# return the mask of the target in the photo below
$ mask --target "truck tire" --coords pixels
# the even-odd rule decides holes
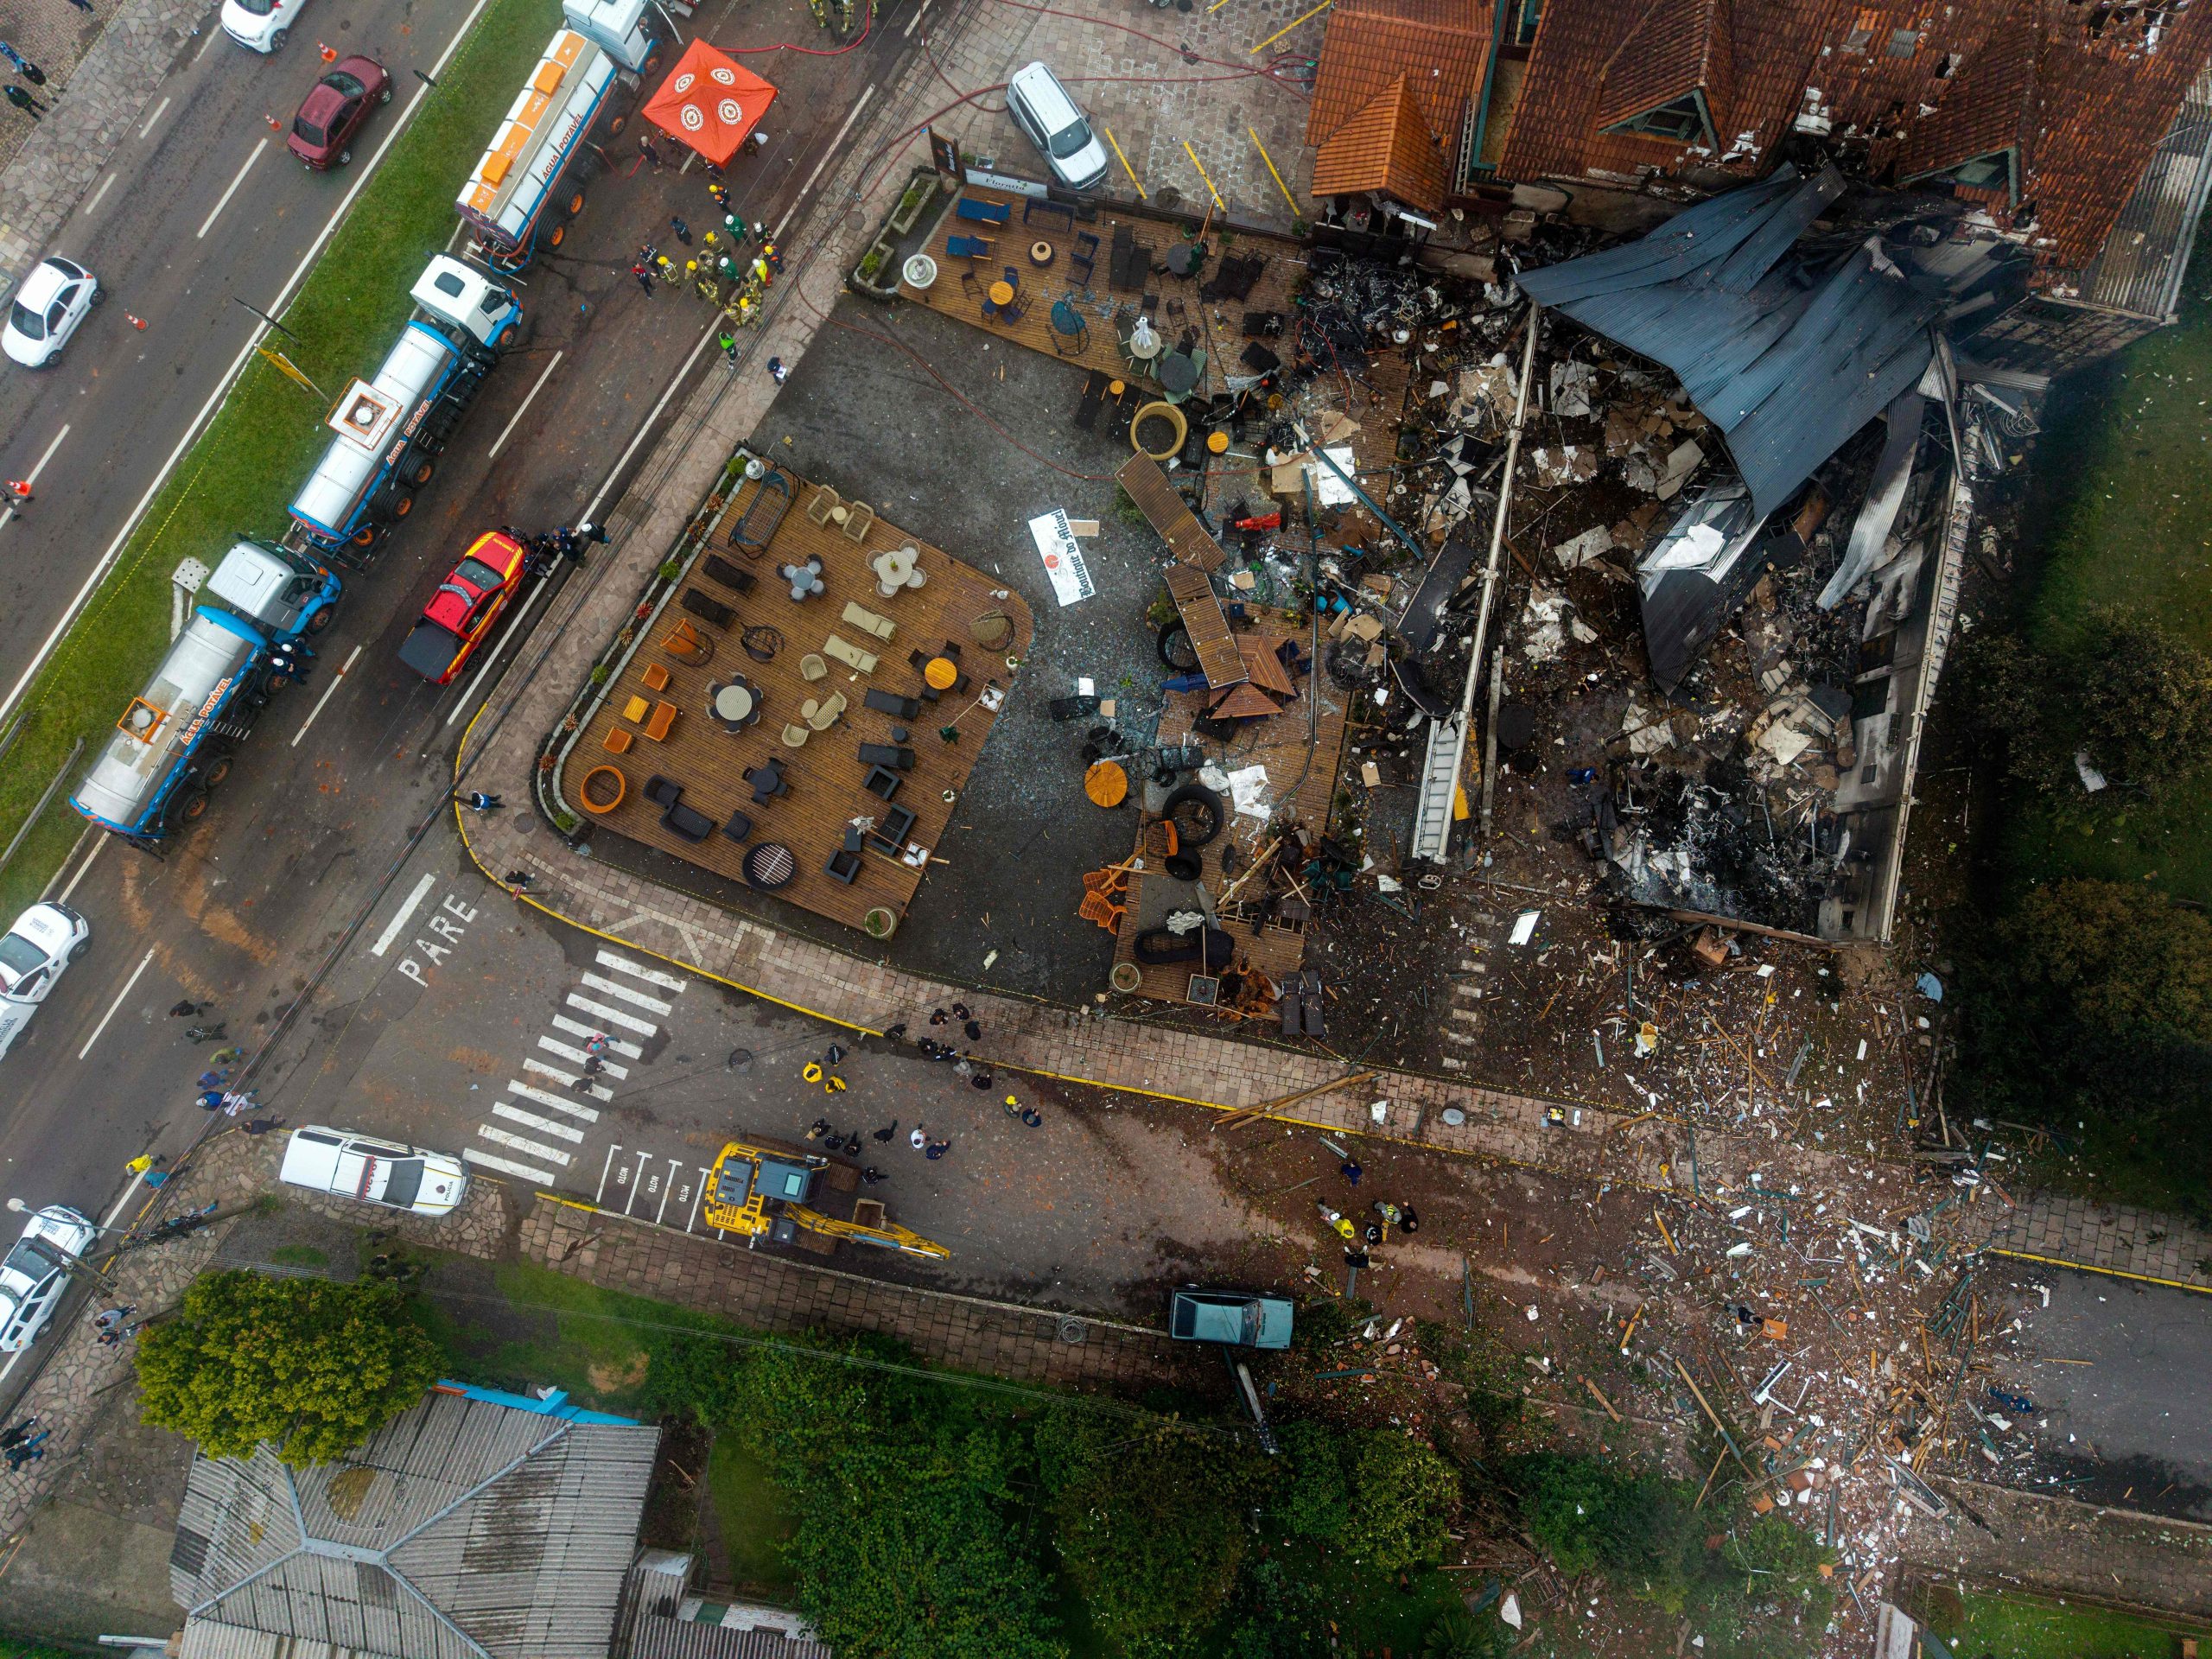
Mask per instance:
[[[172,828],[194,822],[204,815],[208,801],[207,791],[193,782],[181,786],[172,797],[164,816]]]
[[[585,205],[587,198],[585,192],[580,188],[573,190],[564,207],[564,216],[572,219],[580,213]]]
[[[1187,784],[1170,793],[1161,806],[1161,817],[1173,822],[1176,827],[1179,850],[1194,851],[1207,845],[1218,836],[1227,821],[1227,811],[1218,793],[1201,784]]]
[[[544,240],[547,249],[557,249],[566,238],[567,226],[562,224],[556,224],[550,227],[546,233]]]
[[[213,757],[202,768],[199,781],[202,790],[211,791],[220,785],[228,776],[234,764],[234,756],[226,753]]]
[[[395,524],[403,520],[411,512],[413,503],[412,493],[402,487],[388,486],[372,497],[368,505],[372,519],[381,524]]]
[[[351,545],[365,551],[373,546],[379,537],[381,527],[372,522],[354,532],[349,539]]]
[[[306,632],[311,634],[319,634],[326,631],[334,618],[334,605],[324,605],[312,613],[306,622]]]
[[[418,487],[429,482],[435,472],[435,460],[431,456],[419,453],[412,456],[402,469],[410,486]]]

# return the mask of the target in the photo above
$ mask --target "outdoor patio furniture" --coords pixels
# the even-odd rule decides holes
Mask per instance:
[[[1012,214],[1009,205],[991,202],[975,198],[961,197],[956,206],[957,216],[962,220],[973,223],[1000,225],[1006,223]]]
[[[934,656],[927,658],[920,664],[925,683],[933,690],[942,692],[953,687],[960,674],[957,664],[943,656]]]
[[[865,693],[864,703],[867,708],[890,715],[903,721],[911,721],[918,717],[920,710],[918,702],[885,690],[871,689]]]
[[[678,709],[675,703],[664,701],[658,704],[644,728],[645,735],[656,741],[665,741],[677,717]]]
[[[748,884],[760,890],[772,891],[787,885],[797,873],[797,861],[791,849],[779,842],[759,842],[747,850],[741,865],[744,876]]]
[[[849,504],[849,514],[842,528],[846,538],[856,543],[861,543],[875,521],[876,516],[873,507],[862,502],[855,501]]]
[[[910,544],[880,553],[870,561],[870,569],[877,577],[879,594],[888,599],[906,588],[918,588],[926,585],[926,578],[919,567],[918,549]],[[885,632],[880,637],[888,641],[892,635]]]
[[[1128,792],[1128,779],[1125,770],[1118,762],[1102,759],[1091,765],[1086,772],[1084,785],[1086,796],[1095,804],[1103,808],[1116,807],[1126,799]]]
[[[1022,222],[1026,225],[1031,221],[1033,214],[1043,214],[1059,217],[1069,229],[1072,229],[1075,219],[1075,210],[1071,206],[1051,200],[1031,197],[1024,200]]]
[[[993,243],[982,238],[957,234],[948,236],[946,251],[949,257],[971,260],[991,257]]]
[[[879,765],[872,767],[863,782],[863,789],[887,802],[895,796],[904,779],[899,772]]]
[[[869,611],[855,601],[848,601],[842,613],[841,620],[873,635],[880,640],[888,641],[894,636],[896,625],[892,620]],[[879,556],[878,563],[892,556],[887,554]]]
[[[779,741],[785,747],[793,749],[803,747],[811,734],[810,729],[804,726],[786,723],[779,734]]]
[[[652,706],[651,700],[633,694],[626,701],[621,712],[621,718],[634,722],[642,722],[649,713]]]
[[[729,683],[709,686],[710,707],[716,719],[732,732],[741,731],[759,721],[762,700],[757,691],[747,683],[741,680]]]
[[[1104,893],[1094,890],[1086,892],[1078,906],[1077,918],[1094,923],[1111,934],[1117,934],[1127,906]]]
[[[703,842],[713,833],[716,826],[711,818],[680,801],[666,809],[660,820],[662,825],[680,838],[695,844]]]
[[[825,639],[823,648],[823,654],[847,665],[862,675],[873,674],[880,660],[875,654],[861,650],[846,641],[837,634],[832,633]]]
[[[849,705],[842,691],[834,692],[825,700],[809,699],[802,707],[801,717],[810,731],[818,732],[827,730],[841,718]]]
[[[902,805],[892,805],[881,815],[870,839],[880,848],[895,857],[903,850],[906,836],[911,833],[918,817],[912,809]]]
[[[728,606],[696,588],[685,589],[679,602],[683,610],[714,626],[726,628],[736,620],[735,612]]]
[[[1163,262],[1168,272],[1178,276],[1187,277],[1196,270],[1205,257],[1206,251],[1203,244],[1192,242],[1179,242],[1170,246],[1163,257]]]
[[[677,804],[683,792],[683,785],[660,774],[652,774],[648,779],[641,792],[644,799],[664,809]]]
[[[789,787],[780,759],[774,759],[758,766],[746,768],[741,776],[752,787],[753,803],[763,804],[772,798],[786,794]]]
[[[1239,358],[1240,365],[1257,374],[1264,375],[1271,373],[1281,367],[1281,358],[1271,350],[1255,340],[1247,344]]]
[[[1088,346],[1089,326],[1071,300],[1062,298],[1054,302],[1050,311],[1052,340],[1056,353],[1064,356],[1077,355]]]
[[[618,754],[628,753],[634,742],[634,734],[626,728],[617,726],[610,728],[602,740],[602,747],[608,752]]]
[[[661,649],[681,662],[692,665],[702,665],[710,661],[714,652],[714,642],[699,634],[688,618],[678,619],[674,629],[659,643]]]
[[[816,494],[810,499],[806,511],[806,517],[818,526],[825,526],[830,523],[832,513],[842,505],[841,499],[835,490],[825,486],[818,486]]]
[[[780,468],[766,465],[754,457],[747,462],[747,477],[758,479],[759,487],[728,532],[727,543],[748,557],[760,557],[792,504],[793,480]]]
[[[1002,280],[991,283],[987,295],[991,312],[995,313],[1013,303],[1017,291],[1013,283]]]
[[[1008,302],[1001,304],[998,308],[1001,321],[1011,322],[1020,321],[1025,315],[1031,302],[1031,295],[1022,291]]]
[[[771,626],[756,624],[747,627],[741,638],[741,645],[749,658],[762,663],[772,661],[782,648],[785,641],[780,631]]]
[[[1281,336],[1286,323],[1282,313],[1272,311],[1245,311],[1242,316],[1241,332],[1249,338],[1273,338]]]
[[[1003,649],[1011,640],[1013,634],[1012,619],[1006,613],[995,611],[973,618],[967,626],[969,635],[979,646],[987,651],[996,652]]]
[[[825,866],[825,871],[832,879],[849,886],[855,881],[864,864],[864,858],[860,852],[842,848],[830,854]]]
[[[814,682],[827,678],[830,671],[827,664],[820,654],[808,652],[800,659],[800,671],[803,679],[808,682]]]
[[[1076,273],[1078,284],[1088,289],[1092,279],[1099,238],[1094,232],[1077,232],[1074,238],[1074,246],[1070,254],[1070,267]]]
[[[624,773],[615,766],[602,764],[593,767],[586,772],[579,785],[579,798],[587,810],[599,815],[609,812],[620,804],[626,795],[627,781]]]
[[[1179,403],[1188,397],[1197,384],[1201,371],[1200,365],[1192,358],[1179,351],[1165,354],[1156,365],[1156,375],[1170,402]]]
[[[664,664],[655,663],[648,664],[643,672],[642,680],[647,690],[656,693],[665,690],[670,682],[670,671]]]
[[[1041,268],[1049,267],[1055,257],[1055,248],[1050,241],[1039,239],[1033,242],[1028,251],[1028,258],[1033,266]]]
[[[740,594],[749,592],[755,583],[755,576],[716,554],[709,553],[702,562],[706,575]]]
[[[964,297],[983,302],[983,292],[973,270],[963,268],[958,273],[962,292]]]
[[[862,742],[858,748],[858,759],[863,763],[903,771],[912,770],[916,758],[912,748]]]
[[[789,584],[789,597],[795,602],[802,602],[826,590],[822,575],[822,560],[817,556],[811,556],[803,563],[789,563],[779,567],[779,573]]]
[[[721,828],[720,834],[734,842],[743,842],[750,836],[753,824],[749,817],[739,810],[733,810]]]

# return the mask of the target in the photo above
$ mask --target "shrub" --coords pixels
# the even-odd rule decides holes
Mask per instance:
[[[1345,1536],[1351,1522],[1351,1492],[1343,1440],[1337,1430],[1319,1422],[1296,1421],[1285,1424],[1279,1433],[1287,1470],[1274,1506],[1274,1519],[1291,1535],[1332,1542]]]
[[[1427,1443],[1405,1434],[1378,1431],[1364,1436],[1351,1476],[1351,1531],[1361,1553],[1379,1569],[1391,1572],[1441,1560],[1446,1525],[1456,1510],[1459,1497],[1458,1476]]]

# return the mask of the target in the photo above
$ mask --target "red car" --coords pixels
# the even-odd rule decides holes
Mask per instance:
[[[480,535],[437,589],[400,649],[401,660],[435,684],[447,684],[455,678],[487,637],[495,622],[520,588],[529,564],[528,550],[514,538],[497,531]]]
[[[311,170],[322,170],[350,162],[352,143],[375,108],[392,99],[391,79],[385,67],[371,58],[356,55],[340,60],[311,89],[296,114],[288,140],[288,149]]]

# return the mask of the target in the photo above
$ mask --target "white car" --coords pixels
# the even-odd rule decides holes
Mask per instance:
[[[352,1131],[310,1124],[293,1132],[279,1173],[282,1181],[320,1192],[353,1198],[427,1217],[442,1217],[455,1209],[465,1196],[468,1178],[461,1162],[454,1157]]]
[[[12,360],[30,367],[44,366],[56,357],[92,308],[105,297],[95,278],[81,266],[58,256],[42,260],[24,280],[10,305],[5,327],[0,327],[0,346]]]
[[[67,1205],[51,1205],[35,1213],[16,1246],[0,1263],[0,1352],[13,1352],[27,1347],[53,1316],[67,1281],[69,1257],[79,1255],[91,1245],[99,1230],[89,1218]]]
[[[1097,184],[1108,170],[1107,154],[1079,108],[1051,69],[1042,60],[1033,61],[1015,73],[1007,86],[1007,105],[1011,117],[1044,155],[1053,175],[1067,188],[1081,190]]]
[[[283,44],[291,24],[303,9],[307,0],[224,0],[219,16],[222,29],[235,41],[252,50],[266,54],[275,53]]]
[[[23,912],[0,941],[0,1058],[4,1056],[40,1003],[45,1000],[64,970],[81,955],[90,939],[90,925],[79,913],[56,903],[38,903]]]

